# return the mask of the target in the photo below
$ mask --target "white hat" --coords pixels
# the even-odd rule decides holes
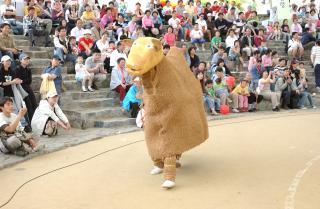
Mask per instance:
[[[212,14],[210,13],[208,13],[207,16],[212,16]]]
[[[92,35],[92,33],[90,29],[85,29],[83,34],[85,35],[88,34]]]
[[[187,14],[188,12],[187,11],[183,11],[183,14]]]
[[[133,81],[137,81],[135,82],[140,81],[141,81],[140,77],[135,77]]]
[[[7,55],[3,55],[5,56],[2,56],[1,61],[2,62],[7,61],[12,59]]]
[[[50,98],[53,97],[58,96],[57,92],[53,91],[55,92],[48,92],[46,96],[46,98]]]

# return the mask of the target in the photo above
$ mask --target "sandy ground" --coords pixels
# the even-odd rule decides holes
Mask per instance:
[[[133,144],[104,154],[83,163],[49,174],[27,184],[19,191],[10,203],[2,208],[10,209],[129,209],[252,209],[320,209],[320,182],[319,178],[320,168],[320,115],[316,113],[306,115],[300,114],[287,117],[283,115],[263,116],[256,116],[209,122],[210,136],[208,141],[183,155],[182,165],[177,174],[177,186],[171,190],[165,190],[160,187],[163,180],[161,175],[155,176],[148,175],[152,165],[148,156],[144,141]],[[123,145],[143,139],[143,132],[137,132],[109,137],[39,157],[0,171],[0,205],[7,201],[17,188],[26,181],[46,172],[87,158],[104,151]]]

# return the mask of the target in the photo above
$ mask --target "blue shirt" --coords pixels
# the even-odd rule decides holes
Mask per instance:
[[[54,67],[50,66],[44,69],[42,74],[46,74],[47,73],[56,75],[56,79],[55,77],[54,82],[57,94],[60,95],[61,95],[62,79],[61,72],[61,68],[57,66],[58,67]]]
[[[123,109],[129,112],[130,110],[130,102],[133,103],[138,103],[140,106],[141,102],[141,99],[137,99],[136,97],[136,93],[137,94],[139,90],[136,85],[132,85],[126,95],[123,101],[122,106]]]

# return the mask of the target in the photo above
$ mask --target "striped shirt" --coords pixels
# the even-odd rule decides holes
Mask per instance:
[[[315,58],[313,64],[315,65],[320,64],[320,46],[315,46],[312,48],[312,52],[311,55],[314,56],[315,56]]]

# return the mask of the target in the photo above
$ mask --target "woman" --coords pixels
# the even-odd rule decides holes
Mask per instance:
[[[169,19],[172,17],[173,7],[172,9],[171,4],[169,0],[167,0],[166,3],[167,4],[163,7],[162,12],[162,14],[164,18],[165,23],[168,23]]]
[[[188,3],[189,4],[185,6],[185,8],[187,12],[188,13],[190,18],[193,23],[195,22],[196,16],[196,9],[194,5],[194,2],[191,0],[189,0]]]
[[[108,32],[104,32],[102,35],[101,39],[96,42],[97,49],[98,48],[101,52],[102,56],[101,55],[101,60],[105,61],[104,62],[105,69],[109,69],[107,70],[111,71],[110,66],[110,51],[108,37]]]
[[[236,67],[236,71],[241,71],[242,67],[244,63],[243,59],[242,59],[240,51],[241,51],[240,45],[240,41],[238,40],[237,39],[234,43],[234,46],[230,49],[229,54],[228,56],[229,60],[234,62]]]
[[[229,29],[225,42],[226,44],[226,49],[228,53],[231,47],[232,48],[234,45],[235,41],[239,39],[237,35],[236,35],[234,30],[233,29]]]
[[[143,26],[142,25],[143,12],[141,8],[141,4],[140,3],[136,3],[136,7],[134,11],[135,17],[136,15],[136,22],[139,26]]]
[[[124,99],[122,105],[123,110],[129,112],[131,111],[131,118],[136,118],[139,111],[139,108],[142,102],[143,87],[142,86],[141,79],[138,77],[137,77],[133,79],[133,85],[131,86]]]
[[[84,26],[82,26],[86,29],[90,29],[93,25],[93,21],[97,20],[96,19],[95,13],[94,12],[89,4],[88,4],[85,6],[85,10],[82,15],[81,18],[83,21],[84,22]]]
[[[271,100],[272,104],[272,110],[275,111],[280,111],[279,107],[280,101],[280,97],[275,92],[271,92],[270,85],[276,82],[272,73],[273,72],[268,73],[267,71],[264,71],[261,78],[258,83],[258,94],[263,96],[263,99],[267,100]]]
[[[157,37],[161,35],[161,31],[163,27],[163,25],[162,20],[158,14],[158,12],[157,11],[153,11],[152,15],[152,19],[154,27],[152,30],[152,33],[154,37]]]
[[[37,106],[37,104],[35,96],[33,91],[31,87],[32,79],[32,74],[31,69],[28,68],[29,63],[30,61],[30,57],[24,54],[21,54],[19,58],[20,62],[16,70],[15,77],[13,78],[17,78],[21,80],[22,81],[21,85],[24,90],[28,93],[28,96],[24,98],[25,103],[27,108],[29,120],[31,121],[35,110]]]
[[[173,32],[173,27],[171,26],[169,26],[167,30],[167,33],[165,34],[163,39],[166,44],[170,45],[170,47],[173,46],[175,46],[176,39],[176,35]]]
[[[12,98],[13,102],[14,113],[18,114],[18,112],[21,108],[25,106],[25,103],[21,100],[23,99],[21,94],[19,95],[17,91],[13,92],[13,87],[19,87],[16,85],[22,84],[23,81],[21,79],[17,78],[16,73],[14,69],[12,69],[11,65],[12,59],[8,56],[6,55],[1,58],[0,75],[0,85],[3,89],[3,96]],[[26,127],[26,132],[30,132],[31,130],[27,123],[28,119],[27,115],[25,115],[25,118],[22,118],[21,121],[22,126]]]
[[[190,59],[190,68],[193,73],[195,73],[197,68],[198,67],[200,63],[200,59],[199,58],[196,54],[196,47],[192,46],[193,47],[189,47],[188,52]]]
[[[262,64],[267,72],[270,73],[268,72],[272,71],[273,67],[272,69],[272,51],[271,49],[267,49],[266,54],[265,53],[262,57]]]
[[[35,111],[31,124],[33,132],[36,136],[46,135],[50,137],[58,134],[58,125],[62,127],[62,128],[66,130],[70,130],[71,128],[70,124],[67,118],[57,103],[59,98],[56,92],[48,92],[46,99],[40,101],[39,106]]]
[[[153,21],[152,19],[150,10],[146,10],[145,12],[145,16],[142,19],[142,26],[144,33],[144,35],[148,37],[151,36],[152,36],[152,30],[154,27]]]
[[[61,9],[61,4],[57,3],[59,2],[54,2],[54,3],[51,15],[52,16],[52,20],[53,24],[59,24],[62,19],[64,19],[64,12],[62,8]]]
[[[65,15],[67,22],[67,33],[69,34],[72,28],[74,28],[76,25],[76,21],[79,17],[78,16],[77,5],[73,5],[66,11]]]
[[[312,108],[316,109],[316,105],[315,107],[311,94],[307,91],[307,82],[305,78],[304,76],[303,78],[302,72],[299,70],[295,70],[294,74],[295,76],[292,83],[292,90],[296,92],[299,96],[298,108],[303,109],[307,109],[305,106],[307,99],[309,103]]]

